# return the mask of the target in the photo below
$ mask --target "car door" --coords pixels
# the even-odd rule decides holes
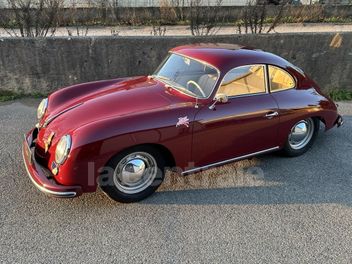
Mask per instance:
[[[236,68],[228,72],[223,79],[218,89],[217,93],[227,94],[229,101],[226,103],[217,103],[214,109],[211,109],[207,106],[202,107],[195,117],[194,128],[193,132],[192,155],[195,167],[200,167],[238,157],[275,148],[278,144],[277,137],[279,120],[278,115],[278,107],[276,102],[268,91],[266,76],[266,65],[249,65]]]

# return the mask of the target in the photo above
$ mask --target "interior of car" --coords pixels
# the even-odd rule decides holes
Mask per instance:
[[[279,90],[292,88],[295,86],[295,82],[292,76],[285,71],[277,67],[269,65],[269,71],[270,85],[271,91],[275,91]]]
[[[265,82],[265,75],[264,66],[260,65],[253,65],[251,66],[245,66],[236,68],[227,73],[223,80],[221,85],[219,88],[218,93],[223,93],[229,96],[235,96],[249,94],[253,94],[262,93],[266,91]]]

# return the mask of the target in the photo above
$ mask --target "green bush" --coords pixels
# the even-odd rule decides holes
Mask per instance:
[[[28,94],[18,93],[6,90],[2,91],[1,89],[0,92],[0,102],[2,102],[14,100],[26,97],[39,98],[45,97],[46,95],[39,93],[34,93]]]
[[[329,92],[329,96],[335,101],[348,101],[352,100],[352,91],[345,90],[341,89],[334,89],[330,91]]]

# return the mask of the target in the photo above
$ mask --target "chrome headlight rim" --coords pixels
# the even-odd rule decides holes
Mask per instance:
[[[67,159],[71,150],[72,144],[72,139],[70,135],[65,135],[61,137],[57,145],[56,144],[55,157],[55,163],[59,165],[62,165]],[[59,145],[64,143],[63,142],[65,143],[64,148],[63,150],[58,149],[62,146]],[[58,151],[61,151],[61,153],[58,153]]]
[[[48,98],[46,98],[42,100],[38,106],[37,111],[37,116],[38,120],[42,119],[45,114],[46,111],[48,106]]]

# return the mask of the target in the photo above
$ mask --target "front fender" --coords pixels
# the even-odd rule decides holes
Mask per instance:
[[[124,150],[137,145],[147,144],[160,145],[169,150],[175,161],[177,166],[184,168],[188,166],[188,162],[191,158],[191,150],[193,121],[196,110],[191,103],[163,111],[149,111],[132,115],[104,119],[90,123],[78,128],[72,132],[72,150],[67,163],[62,166],[62,170],[66,172],[63,177],[68,178],[79,179],[84,192],[89,191],[94,191],[96,187],[95,183],[100,171],[114,155]],[[191,125],[177,127],[176,124],[179,117],[188,116]],[[57,178],[62,182],[68,183],[70,179]]]

